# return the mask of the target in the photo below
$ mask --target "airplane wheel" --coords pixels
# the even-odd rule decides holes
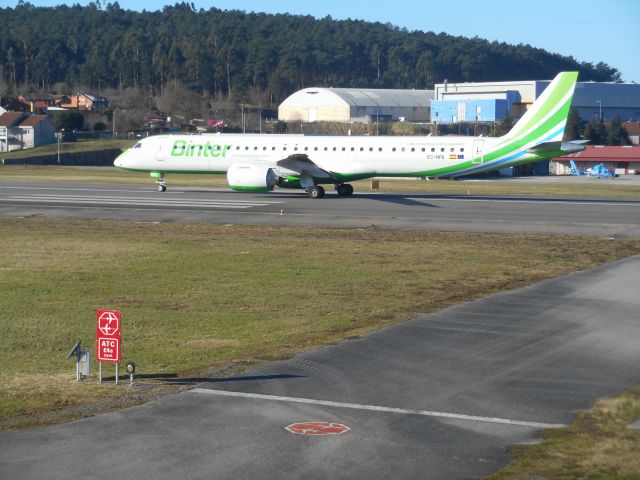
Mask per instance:
[[[157,191],[160,192],[165,192],[166,190],[166,185],[160,184],[158,184],[157,187]]]
[[[319,198],[323,198],[325,194],[325,191],[323,187],[319,186],[312,186],[307,189],[307,191],[309,198],[315,199]]]
[[[349,185],[347,184],[339,184],[336,189],[338,196],[342,197],[349,196]]]
[[[354,189],[352,185],[350,184],[345,184],[345,185],[348,189],[348,191],[347,196],[351,196],[354,192]]]

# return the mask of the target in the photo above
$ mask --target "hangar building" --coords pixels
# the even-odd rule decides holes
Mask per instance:
[[[442,124],[466,122],[492,122],[504,119],[508,115],[512,118],[520,118],[551,81],[514,81],[508,82],[459,83],[444,83],[435,85],[434,99],[431,104],[432,121]],[[588,121],[602,117],[606,122],[617,115],[623,122],[640,120],[640,85],[633,83],[593,82],[577,82],[572,103],[582,119]]]
[[[433,90],[369,89],[334,88],[307,88],[296,92],[283,101],[278,108],[278,120],[283,121],[291,121],[312,122],[321,121],[344,122],[360,122],[365,123],[391,121],[428,122],[430,117],[430,103],[433,97]]]
[[[554,158],[550,163],[550,172],[555,175],[566,175],[570,174],[570,161],[573,160],[579,170],[586,170],[592,168],[601,163],[607,166],[608,169],[619,175],[640,174],[640,146],[615,146],[587,145],[585,150],[560,157]]]

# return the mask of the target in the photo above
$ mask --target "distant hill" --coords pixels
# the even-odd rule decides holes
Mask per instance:
[[[309,86],[403,88],[429,88],[446,78],[451,82],[533,79],[551,79],[560,70],[579,70],[581,81],[614,81],[620,78],[619,71],[603,63],[595,65],[526,45],[515,45],[398,28],[388,24],[305,16],[259,14],[213,9],[196,11],[188,3],[181,3],[158,12],[123,11],[116,2],[101,9],[98,4],[37,8],[21,1],[16,8],[0,9],[0,86],[9,91],[29,87],[48,92],[55,83],[62,83],[71,88],[81,84],[97,91],[106,88],[137,87],[156,96],[166,87],[180,83],[197,92],[238,101],[248,92],[267,94],[272,103],[277,103],[297,89]]]

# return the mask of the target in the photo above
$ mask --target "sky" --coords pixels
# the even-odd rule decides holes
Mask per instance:
[[[411,30],[442,32],[457,36],[474,37],[516,44],[526,44],[595,64],[601,61],[619,70],[624,81],[640,82],[640,0],[483,0],[441,0],[436,2],[428,0],[363,1],[327,0],[306,1],[302,0],[221,0],[211,1],[191,0],[197,9],[214,7],[225,10],[232,9],[258,12],[309,15],[320,18],[330,15],[334,19],[358,19],[391,24]],[[167,4],[172,5],[178,1],[148,2],[137,0],[117,0],[122,9],[157,11]],[[34,6],[53,6],[65,3],[87,5],[89,1],[64,2],[59,0],[30,0]],[[18,0],[0,0],[0,7],[15,7]],[[103,5],[109,2],[102,0]]]

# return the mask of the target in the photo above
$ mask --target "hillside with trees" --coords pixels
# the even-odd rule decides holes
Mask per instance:
[[[0,94],[70,91],[80,87],[99,93],[109,89],[135,89],[137,97],[161,98],[171,91],[213,101],[248,102],[276,105],[297,89],[309,86],[401,88],[431,88],[446,78],[449,82],[550,79],[560,70],[579,70],[581,81],[617,81],[621,73],[604,63],[595,65],[526,45],[516,45],[430,32],[410,31],[387,24],[283,14],[276,15],[215,9],[197,10],[186,2],[151,12],[124,11],[116,2],[102,6],[99,1],[86,6],[35,7],[20,0],[15,8],[0,9]]]

